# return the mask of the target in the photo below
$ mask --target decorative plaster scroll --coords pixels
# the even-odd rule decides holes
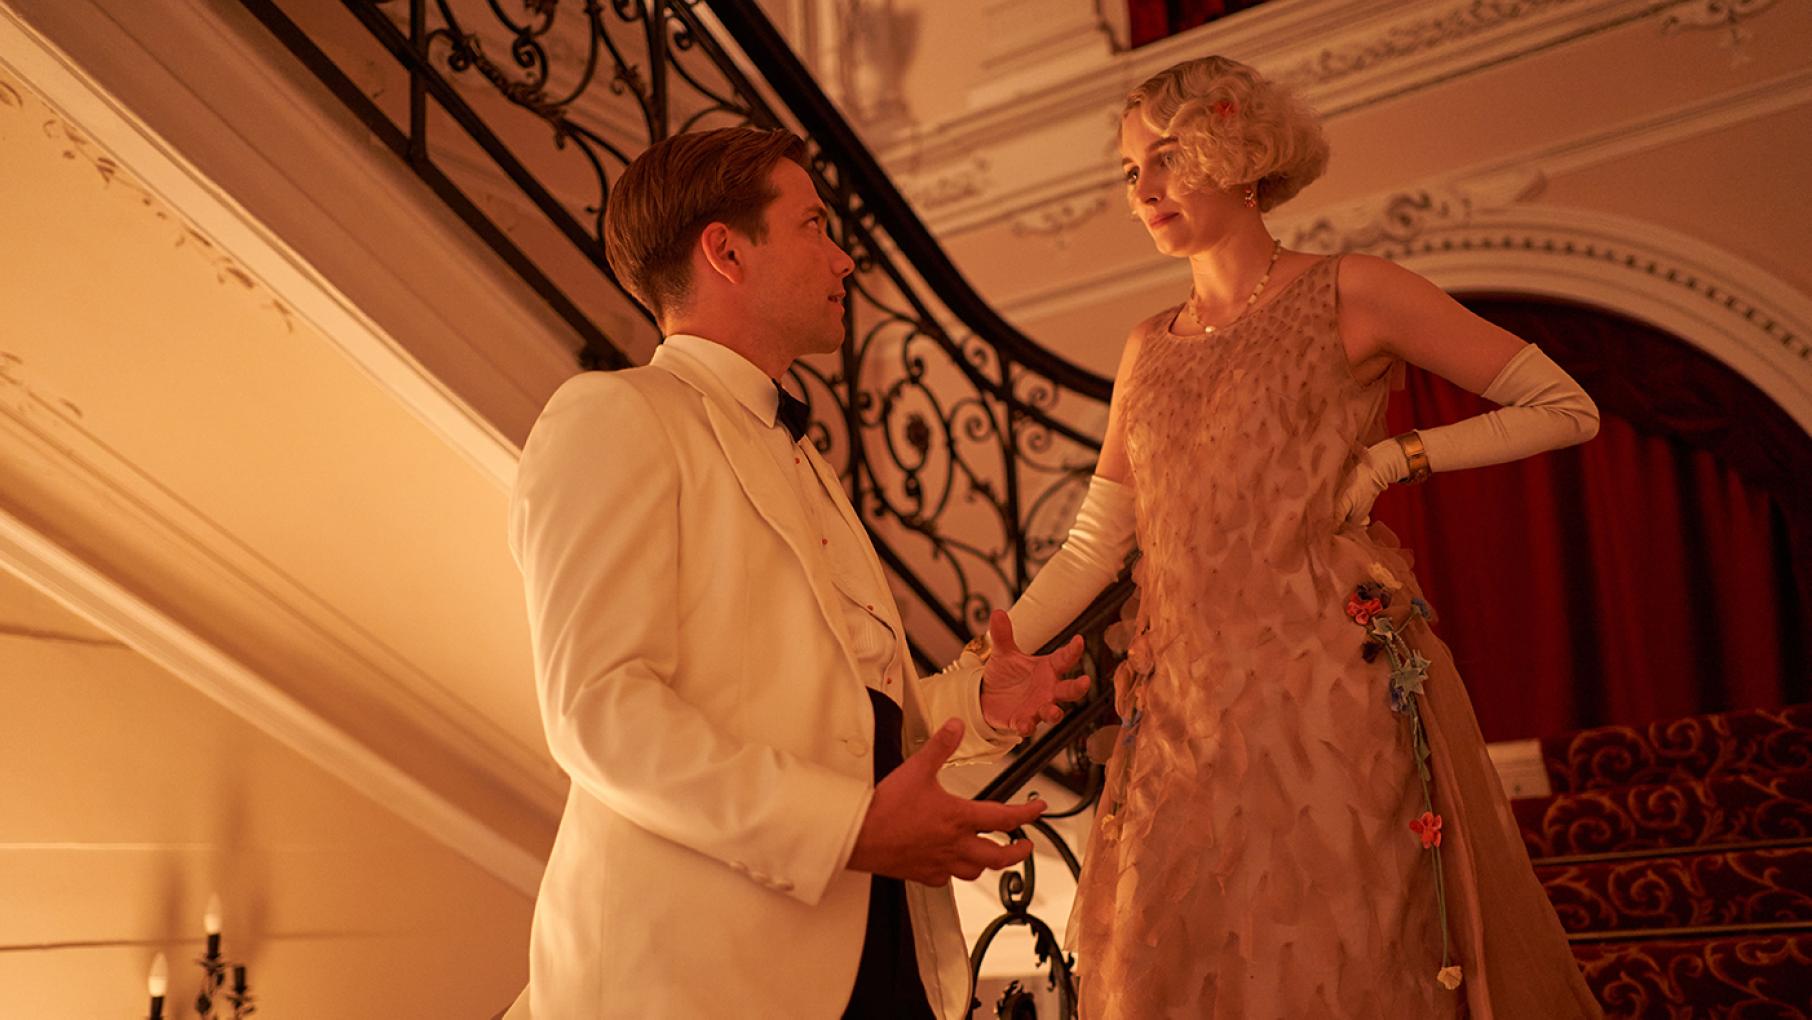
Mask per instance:
[[[1057,205],[1034,210],[1015,219],[1010,226],[1015,236],[1042,236],[1050,238],[1058,249],[1067,247],[1069,233],[1105,210],[1108,204],[1106,197],[1098,196],[1091,201],[1083,202],[1066,200]]]
[[[10,413],[22,417],[29,416],[36,422],[79,421],[83,416],[83,410],[71,400],[39,390],[27,377],[28,370],[20,355],[0,349],[0,413]]]
[[[1812,297],[1734,253],[1659,226],[1585,210],[1524,205],[1476,214],[1472,222],[1438,225],[1385,253],[1450,291],[1520,293],[1577,301],[1625,314],[1665,329],[1718,358],[1758,387],[1812,433]]]
[[[1405,262],[1450,289],[1497,289],[1555,294],[1556,278],[1578,278],[1563,295],[1627,313],[1658,324],[1702,346],[1746,374],[1812,430],[1812,325],[1790,309],[1812,301],[1757,268],[1738,271],[1731,259],[1688,255],[1704,245],[1648,226],[1615,222],[1584,210],[1543,209],[1526,205],[1541,192],[1546,177],[1538,170],[1523,169],[1456,184],[1396,192],[1279,231],[1291,246],[1322,252],[1362,251]],[[1591,270],[1560,268],[1560,263],[1579,260],[1597,263]],[[1446,275],[1456,263],[1468,266],[1462,275]]]
[[[1753,383],[1812,433],[1812,296],[1737,254],[1655,224],[1585,209],[1548,207],[1532,201],[1547,178],[1531,167],[1485,177],[1388,193],[1335,214],[1272,224],[1288,245],[1324,252],[1358,251],[1394,259],[1450,291],[1530,294],[1576,301],[1625,314],[1668,330],[1720,359]],[[1043,319],[1184,283],[1173,260],[1154,255],[1135,269],[1120,267],[1092,278],[1070,280],[1060,289],[1002,307],[1003,312],[1023,320]]]
[[[976,156],[967,164],[926,180],[914,182],[910,177],[903,176],[896,179],[908,200],[921,212],[930,211],[983,194],[989,186],[988,173],[991,168],[990,160]]]
[[[1730,28],[1734,36],[1739,30],[1742,19],[1755,16],[1773,6],[1778,0],[1687,0],[1671,10],[1661,26],[1665,32],[1687,29],[1705,29]]]
[[[1458,236],[1423,237],[1405,246],[1392,257],[1478,252],[1529,253],[1551,258],[1592,260],[1606,264],[1621,273],[1637,273],[1665,286],[1682,290],[1706,306],[1703,310],[1715,315],[1734,317],[1812,372],[1812,338],[1765,307],[1736,284],[1704,273],[1691,266],[1588,236],[1572,235],[1564,231],[1534,231],[1508,232],[1488,222]]]
[[[277,315],[289,333],[295,330],[294,311],[245,269],[243,265],[202,232],[173,211],[166,203],[93,139],[30,90],[26,83],[10,78],[4,67],[0,67],[0,109],[13,108],[19,115],[39,121],[42,136],[59,149],[69,163],[88,166],[98,175],[104,190],[127,194],[151,215],[175,228],[173,247],[186,249],[209,263],[219,284],[238,286],[260,301],[258,306]]]
[[[257,549],[186,501],[92,432],[82,412],[34,374],[30,362],[0,352],[0,462],[45,485],[33,512],[61,500],[107,514],[117,508],[117,546],[144,552],[146,576],[161,570],[191,587],[244,611],[233,641],[275,649],[306,648],[308,663],[371,696],[372,702],[419,725],[419,760],[448,761],[494,779],[517,811],[551,820],[558,812],[563,782],[550,762],[467,704],[438,697],[439,679],[261,556]],[[500,490],[507,490],[515,470],[515,451],[309,265],[0,2],[0,133],[13,145],[52,143],[77,174],[95,173],[113,196],[125,195],[180,232],[176,243],[200,254],[232,283],[271,296],[311,328],[300,333],[330,343]],[[396,768],[370,782],[371,752],[346,732],[281,711],[271,716],[292,735],[307,727],[321,730],[322,764],[378,797],[397,792],[396,809],[531,893],[540,862],[441,795],[406,789],[414,780]],[[11,516],[17,494],[9,489],[0,520],[0,564],[57,593],[119,590],[126,578],[103,575]],[[197,653],[200,633],[173,621],[173,605],[150,606],[135,598],[126,618],[77,610],[198,685],[221,680],[222,663]],[[234,665],[216,690],[232,689],[228,707],[280,694],[271,676]],[[174,659],[161,657],[134,640],[131,630],[154,615],[157,643],[184,645]]]
[[[1370,107],[1376,103],[1627,26],[1736,28],[1778,3],[1774,0],[1432,0],[1392,7],[1358,0],[1302,0],[1291,4],[1265,5],[1212,27],[1213,48],[1254,64],[1272,77],[1294,84],[1330,121]],[[1191,32],[1134,51],[1102,56],[1093,64],[1063,63],[1052,66],[1035,91],[1000,88],[990,81],[976,87],[969,106],[939,121],[892,133],[868,125],[863,132],[890,173],[931,175],[982,155],[1004,167],[1018,145],[1052,146],[1054,137],[1110,138],[1112,130],[1095,133],[1096,118],[1115,118],[1127,85],[1176,61],[1199,55],[1208,35]],[[1111,178],[1113,162],[1086,144],[1057,150],[1063,158],[1044,160],[1025,186],[998,195],[998,181],[981,193],[934,210],[928,224],[940,237],[1000,221],[1046,200],[1029,191],[1071,194]]]
[[[231,198],[141,120],[79,69],[75,62],[17,16],[0,0],[0,82],[0,133],[5,132],[14,98],[22,109],[28,96],[89,137],[171,212],[173,222],[191,223],[213,246],[196,252],[231,252],[237,267],[266,286],[295,318],[320,332],[438,435],[506,491],[515,477],[517,450],[509,440],[421,366],[402,344],[269,228]],[[541,307],[525,302],[505,284],[495,294],[505,312],[496,318],[516,328],[522,342],[512,350],[524,356],[538,356],[550,346]],[[465,321],[440,318],[430,296],[414,288],[414,274],[395,274],[385,262],[365,259],[360,269],[392,281],[402,296],[397,307],[410,308],[464,343]],[[325,144],[320,151],[328,181],[362,179],[370,173],[368,143]],[[279,97],[266,111],[301,131],[319,131],[325,143],[336,139],[332,125],[311,105],[273,85]],[[454,250],[435,263],[446,278],[488,281],[496,278]],[[385,189],[405,215],[397,220],[432,236],[441,226],[433,215],[417,215],[407,189]],[[244,54],[227,54],[221,60],[242,65],[234,73],[261,86],[276,81]],[[256,151],[238,142],[223,145],[241,158],[256,158]],[[352,245],[351,236],[330,225],[323,235]],[[193,14],[188,5],[178,4],[158,16]],[[89,0],[68,0],[72,8],[80,6],[99,17]],[[163,92],[176,95],[182,83],[172,77]],[[183,32],[209,31],[215,26],[184,24]],[[557,355],[562,370],[570,371],[567,350]]]
[[[1402,58],[1415,56],[1452,45],[1526,17],[1576,4],[1580,0],[1470,0],[1434,15],[1398,22],[1365,39],[1335,48],[1325,49],[1275,73],[1274,78],[1295,87],[1329,84]]]
[[[1774,5],[1777,0],[1688,0],[1671,11],[1662,23],[1662,33],[1696,29],[1728,29],[1728,34],[1722,45],[1732,51],[1734,64],[1746,63],[1749,58],[1742,46],[1754,36],[1742,24],[1742,20],[1759,14]]]
[[[1289,247],[1318,252],[1374,251],[1407,244],[1436,225],[1461,225],[1471,222],[1477,212],[1530,200],[1542,190],[1546,178],[1538,171],[1522,169],[1467,183],[1394,192],[1298,223],[1283,225],[1279,231]]]

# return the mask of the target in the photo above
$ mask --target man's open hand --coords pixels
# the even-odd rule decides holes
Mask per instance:
[[[1024,861],[1031,854],[1031,844],[1023,839],[1004,846],[978,833],[1009,831],[1026,825],[1046,810],[1042,800],[1015,805],[972,801],[950,794],[939,785],[935,776],[962,741],[963,724],[951,718],[924,746],[878,783],[847,866],[852,869],[943,887],[952,876],[973,880],[985,870],[1010,867]]]
[[[984,668],[980,698],[984,719],[993,727],[1028,736],[1042,722],[1055,722],[1063,716],[1061,703],[1076,701],[1086,694],[1091,684],[1087,676],[1066,680],[1060,678],[1079,664],[1084,646],[1081,635],[1047,656],[1028,655],[1017,647],[1007,612],[996,610],[990,620],[992,650]]]

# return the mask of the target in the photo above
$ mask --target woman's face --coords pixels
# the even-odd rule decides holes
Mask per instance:
[[[1173,161],[1180,158],[1176,140],[1153,130],[1136,107],[1126,112],[1121,122],[1120,149],[1129,202],[1135,215],[1143,222],[1157,249],[1163,254],[1182,257],[1204,250],[1229,233],[1238,216],[1251,213],[1238,196],[1211,187],[1198,191],[1187,191],[1173,171]]]

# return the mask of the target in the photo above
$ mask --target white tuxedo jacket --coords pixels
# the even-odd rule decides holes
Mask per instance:
[[[848,1002],[864,936],[870,876],[844,867],[872,795],[873,712],[847,638],[838,589],[792,484],[761,442],[763,425],[694,358],[663,346],[648,367],[574,377],[552,397],[526,444],[509,515],[512,550],[524,575],[542,717],[551,753],[571,778],[570,792],[534,912],[528,1006],[538,1020],[697,1018],[835,1019]],[[942,1020],[965,1017],[970,1000],[967,955],[950,891],[908,883],[907,893],[924,987]],[[917,680],[902,645],[907,754],[945,717],[961,717],[968,728],[958,758],[997,755],[1013,743],[981,720],[975,672]],[[827,466],[810,454],[850,526],[863,533]],[[902,636],[897,608],[887,599],[885,620]]]

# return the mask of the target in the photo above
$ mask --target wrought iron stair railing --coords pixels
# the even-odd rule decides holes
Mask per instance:
[[[838,471],[899,589],[916,659],[931,668],[985,624],[991,610],[1011,599],[1059,544],[1098,452],[1111,381],[1048,352],[1003,319],[972,288],[754,0],[246,0],[238,1],[568,323],[582,340],[587,367],[624,368],[633,361],[549,267],[579,260],[615,289],[618,304],[647,317],[615,280],[603,255],[603,213],[613,180],[638,151],[677,131],[741,124],[792,129],[807,139],[811,173],[835,219],[831,233],[856,261],[845,312],[849,340],[832,360],[796,364],[791,382],[813,408],[812,438]],[[992,782],[981,796],[1005,800],[1041,774],[1078,792],[1077,812],[1088,809],[1101,772],[1082,751],[1082,740],[1111,715],[1110,652],[1101,638],[1131,586],[1121,581],[1069,630],[1086,634],[1097,691]],[[1028,913],[1035,875],[1031,865],[1001,878],[1004,913],[975,948],[976,969],[1000,927],[1033,927],[1069,1016],[1074,998],[1070,969],[1048,925]],[[484,192],[511,189],[546,221],[538,231],[513,230]],[[357,51],[374,41],[393,62],[375,89]],[[1054,828],[1037,825],[1073,872],[1077,858]],[[406,77],[406,105],[387,89]],[[356,23],[368,38],[349,41],[342,30]]]

